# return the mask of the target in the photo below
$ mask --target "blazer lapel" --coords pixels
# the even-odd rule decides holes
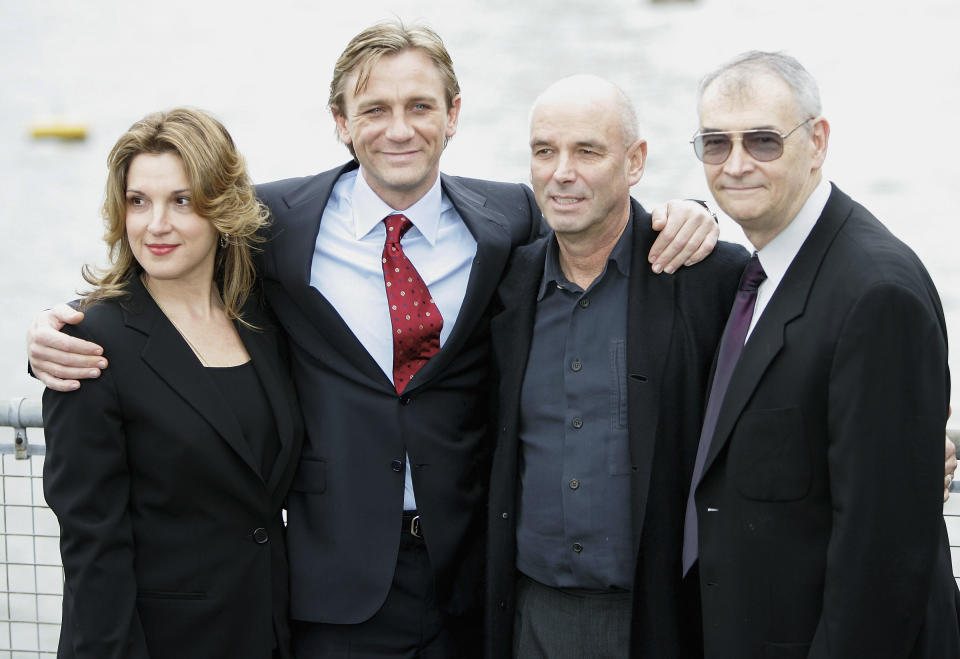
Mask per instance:
[[[637,201],[631,199],[634,233],[628,297],[627,360],[628,423],[631,461],[634,469],[631,488],[633,537],[635,546],[639,543],[646,513],[646,506],[659,424],[660,399],[664,378],[663,374],[673,331],[675,278],[668,275],[652,275],[646,270],[647,255],[656,237],[650,224],[650,217]]]
[[[244,310],[244,318],[262,330],[252,330],[241,323],[236,323],[239,335],[251,357],[252,362],[272,410],[280,443],[280,449],[274,462],[275,466],[287,463],[294,445],[294,423],[290,398],[289,376],[282,375],[280,368],[277,332],[266,320],[263,314],[256,309],[256,303],[249,299]],[[273,468],[270,473],[268,487],[271,491],[275,489],[283,475],[283,469]]]
[[[441,174],[442,187],[478,244],[477,251],[472,264],[464,299],[454,326],[446,342],[439,352],[425,364],[417,375],[414,391],[422,386],[446,367],[470,336],[486,310],[511,251],[511,244],[506,218],[499,212],[486,207],[484,197],[470,190],[454,179]]]
[[[247,443],[244,439],[240,425],[223,396],[184,339],[162,312],[144,288],[138,277],[134,277],[129,288],[133,297],[124,312],[127,325],[147,336],[141,355],[145,363],[188,405],[201,415],[254,472],[259,475],[260,470]]]
[[[765,371],[784,345],[786,326],[804,313],[807,301],[823,260],[831,244],[852,210],[852,200],[834,187],[822,214],[792,262],[746,343],[732,375],[718,418],[714,434],[704,467],[705,474],[726,443],[740,415],[762,378]]]

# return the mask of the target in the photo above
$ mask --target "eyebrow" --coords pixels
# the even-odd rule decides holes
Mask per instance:
[[[705,127],[701,128],[699,132],[703,134],[712,133],[737,133],[762,130],[779,131],[777,127],[770,125],[766,125],[764,126],[760,126],[744,129],[736,129],[736,130]]]
[[[182,194],[191,192],[189,188],[181,188],[183,189],[178,189],[171,192],[171,195],[175,195]],[[134,188],[126,188],[126,194],[139,194],[144,195],[144,192]]]
[[[438,97],[430,95],[421,95],[405,99],[403,99],[404,104],[424,103],[437,104],[442,103]],[[363,100],[357,104],[357,109],[380,106],[386,106],[392,104],[389,100],[373,98]]]
[[[605,144],[588,141],[578,141],[573,144],[577,147],[584,147],[599,150],[607,149],[606,148]],[[539,146],[553,146],[554,142],[547,139],[537,139],[531,140],[530,145],[532,149]]]

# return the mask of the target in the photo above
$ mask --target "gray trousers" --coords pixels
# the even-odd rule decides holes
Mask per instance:
[[[627,659],[629,649],[632,595],[628,592],[604,592],[598,593],[569,589],[559,589],[543,585],[522,574],[518,574],[513,646],[515,659]]]

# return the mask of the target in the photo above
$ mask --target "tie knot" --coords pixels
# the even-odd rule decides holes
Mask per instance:
[[[386,244],[394,244],[399,242],[405,233],[409,230],[412,225],[411,221],[404,215],[400,214],[391,214],[383,220],[386,227]]]
[[[739,291],[750,292],[755,291],[759,286],[767,277],[760,263],[757,253],[754,252],[740,279]]]

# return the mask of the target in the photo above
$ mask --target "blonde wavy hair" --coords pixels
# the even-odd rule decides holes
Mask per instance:
[[[192,203],[198,215],[210,221],[221,237],[215,258],[214,277],[228,317],[245,323],[240,312],[256,282],[253,252],[264,239],[259,231],[268,224],[269,212],[257,198],[246,169],[245,161],[224,126],[205,112],[190,108],[177,108],[164,112],[152,113],[137,122],[116,142],[107,159],[108,177],[102,213],[105,226],[104,240],[109,248],[109,266],[102,270],[86,265],[82,272],[84,279],[95,288],[84,295],[83,308],[97,301],[125,295],[126,282],[143,271],[133,254],[126,234],[126,200],[127,176],[131,162],[137,155],[173,153],[181,159],[190,182]]]

